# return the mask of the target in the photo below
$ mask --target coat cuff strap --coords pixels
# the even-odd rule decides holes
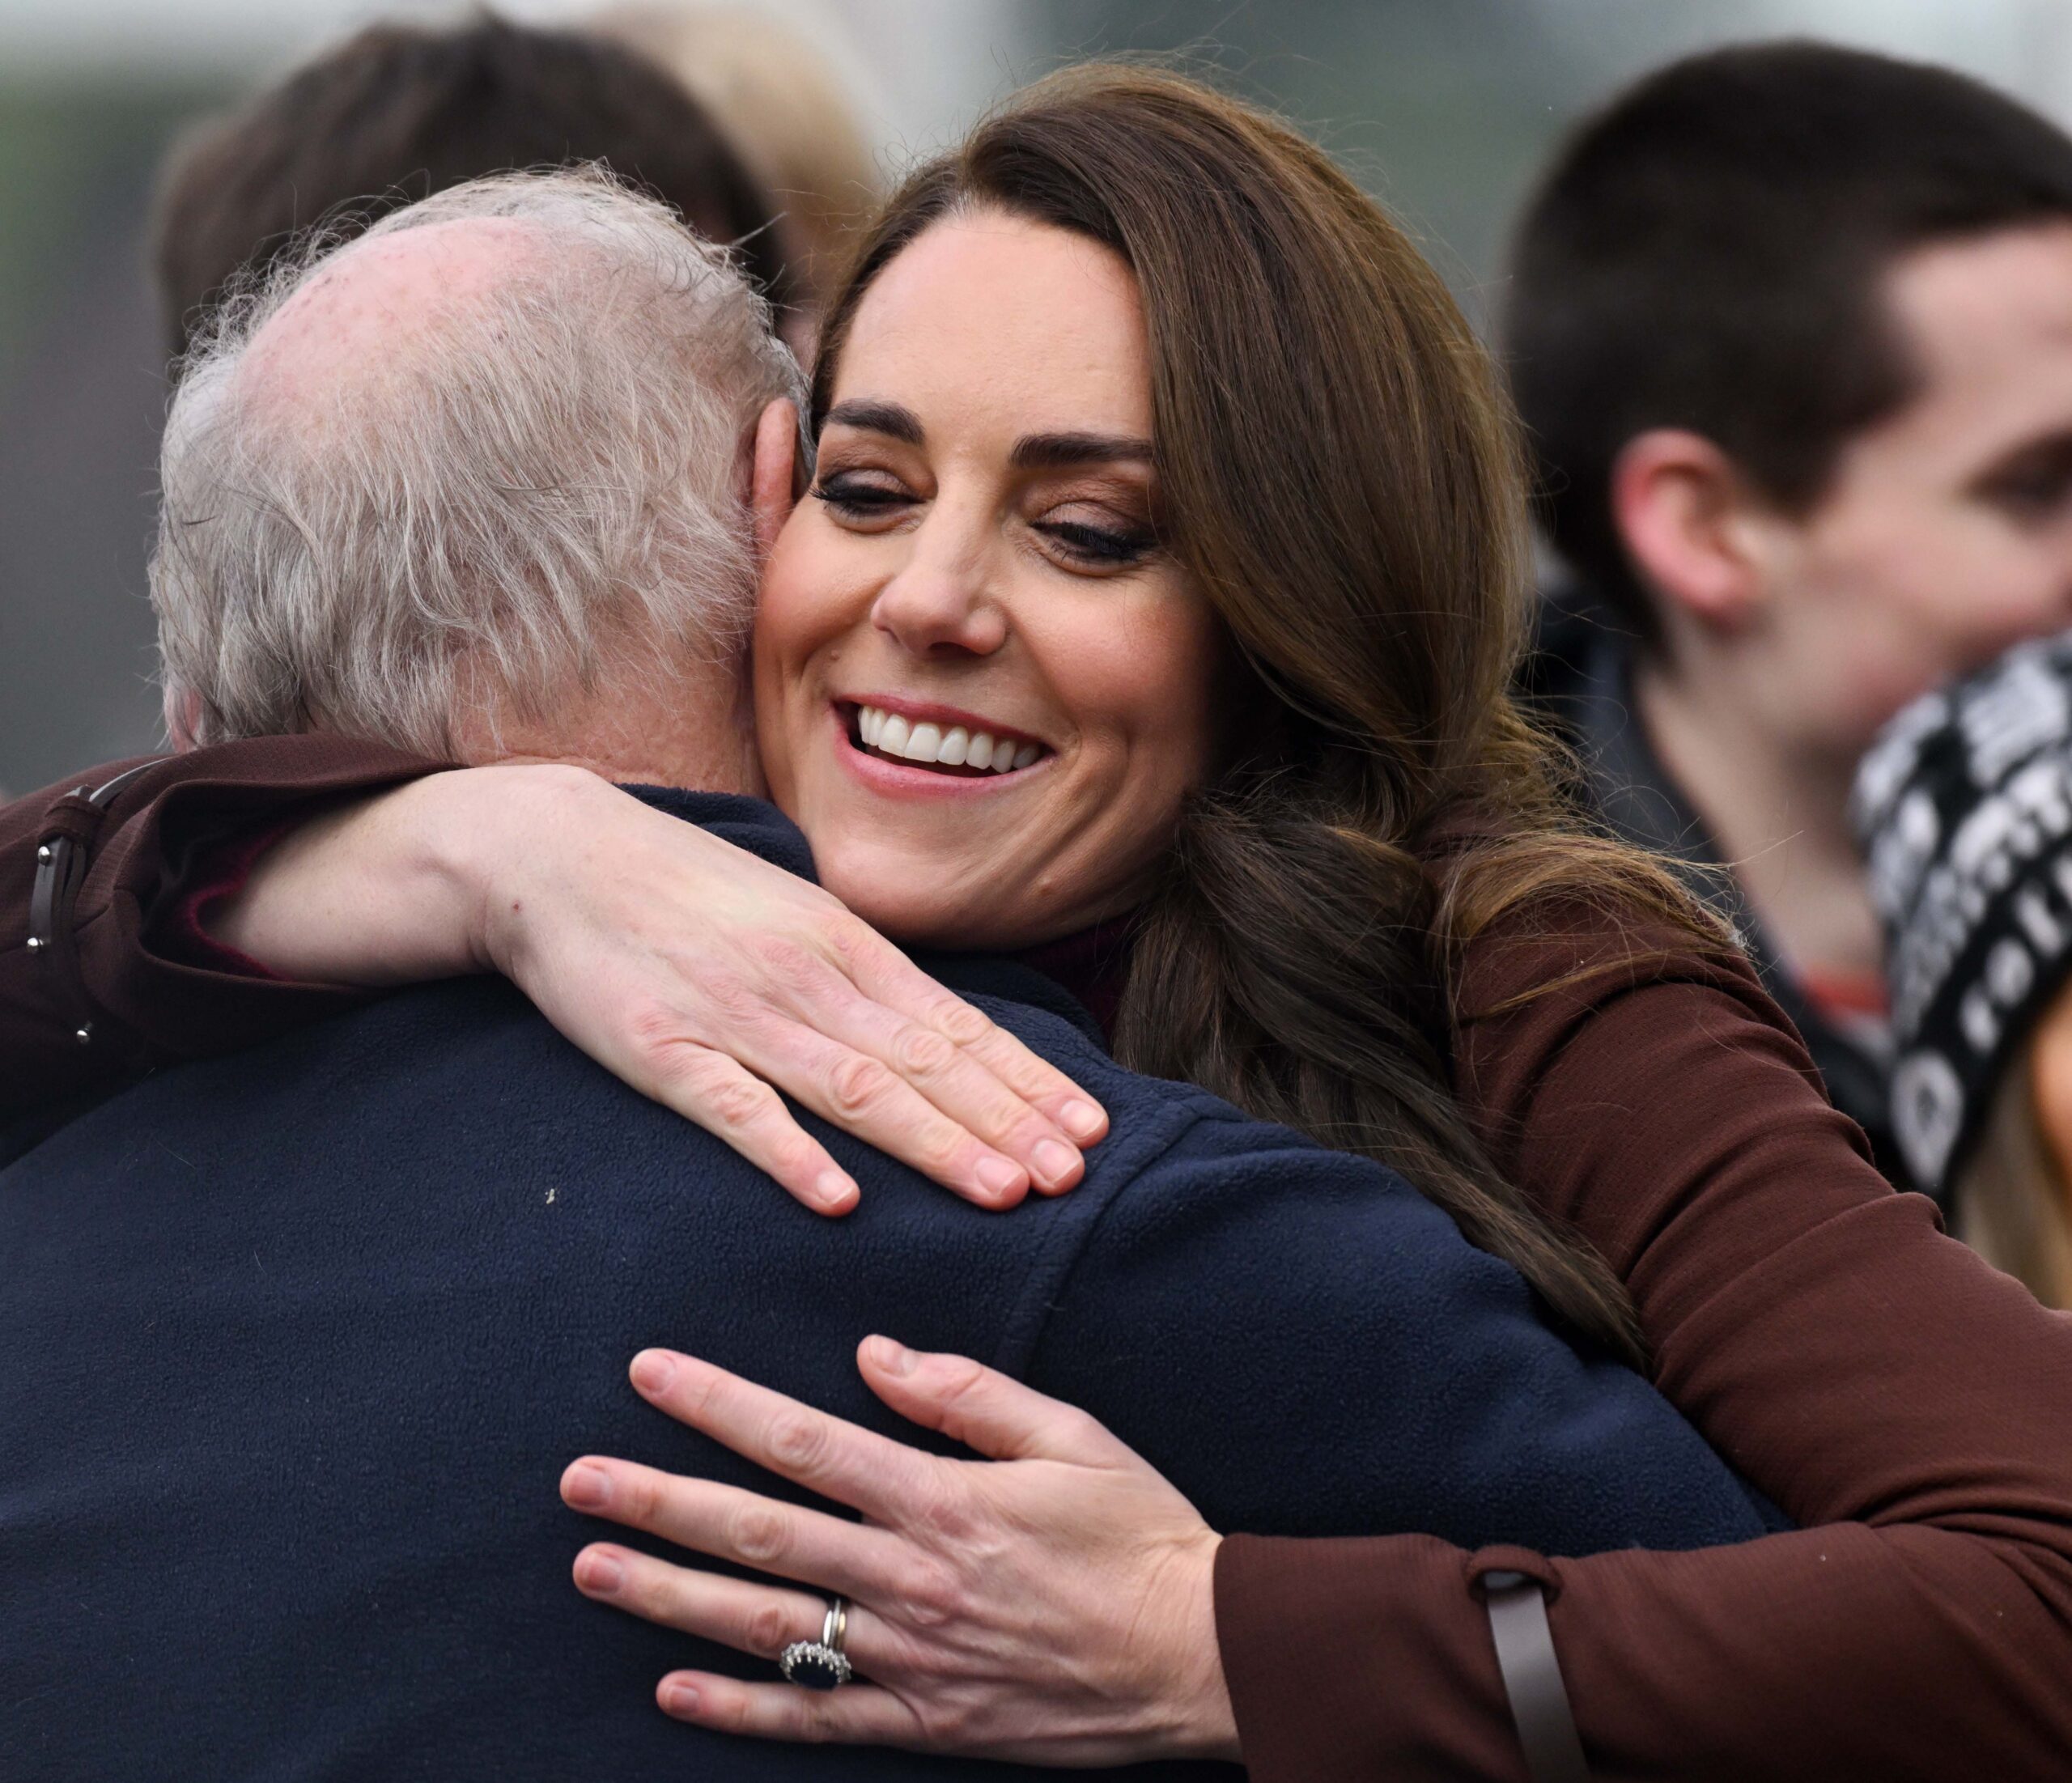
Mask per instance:
[[[1522,1571],[1493,1567],[1475,1575],[1484,1600],[1501,1674],[1531,1783],[1589,1783],[1590,1774],[1555,1649],[1542,1581]]]
[[[83,1046],[93,1042],[95,1011],[80,971],[74,932],[74,904],[91,861],[91,851],[100,823],[119,793],[151,763],[147,761],[95,788],[80,787],[57,804],[49,816],[50,826],[39,844],[32,892],[28,949],[57,981],[57,1002],[68,1009],[74,1039]]]

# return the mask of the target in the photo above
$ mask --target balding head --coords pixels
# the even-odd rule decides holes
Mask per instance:
[[[720,253],[601,173],[505,176],[441,193],[330,253],[315,249],[231,304],[188,363],[166,429],[159,544],[151,567],[170,714],[192,742],[302,728],[331,728],[436,754],[490,755],[508,729],[537,743],[609,693],[692,689],[686,678],[729,689],[752,594],[753,564],[737,473],[743,443],[769,400],[796,393],[796,370],[769,334],[765,309]]]
[[[363,393],[375,371],[397,360],[415,359],[452,322],[478,315],[489,299],[546,277],[550,265],[551,236],[533,223],[509,218],[463,218],[346,244],[316,264],[249,337],[239,372],[240,384],[261,401],[291,403],[300,398],[317,403]]]

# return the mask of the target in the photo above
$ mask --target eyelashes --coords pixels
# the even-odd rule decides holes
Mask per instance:
[[[1118,568],[1141,562],[1153,550],[1156,541],[1150,532],[1110,530],[1076,522],[1040,522],[1034,529],[1085,562]]]
[[[1043,538],[1051,549],[1079,566],[1090,569],[1119,570],[1136,567],[1153,554],[1159,545],[1156,533],[1149,528],[1108,528],[1076,520],[1052,520],[1031,522],[1031,529]],[[823,476],[809,493],[839,516],[860,524],[892,519],[916,499],[906,490],[839,472]]]
[[[906,504],[911,499],[902,491],[887,489],[880,485],[865,484],[837,476],[818,482],[811,490],[813,496],[837,512],[858,517],[879,515]]]

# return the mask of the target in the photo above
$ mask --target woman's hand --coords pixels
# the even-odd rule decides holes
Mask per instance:
[[[1079,1148],[1106,1132],[1106,1118],[1091,1097],[974,1008],[939,985],[827,893],[688,823],[644,805],[587,771],[560,766],[503,766],[437,775],[310,823],[271,848],[210,927],[213,934],[287,977],[336,983],[386,985],[487,968],[508,975],[569,1039],[627,1083],[720,1137],[812,1208],[845,1213],[858,1196],[856,1182],[791,1116],[778,1092],[975,1203],[996,1208],[1072,1187],[1084,1173]]]
[[[1212,1583],[1217,1536],[1178,1492],[1093,1419],[964,1358],[913,1353],[881,1337],[861,1346],[859,1365],[873,1391],[901,1414],[998,1458],[979,1462],[935,1457],[839,1420],[691,1357],[645,1351],[631,1365],[635,1388],[658,1407],[776,1473],[864,1513],[861,1525],[729,1487],[595,1457],[573,1462],[561,1484],[570,1506],[850,1599],[845,1649],[860,1677],[831,1693],[681,1671],[661,1679],[656,1698],[669,1714],[714,1729],[779,1738],[881,1744],[1034,1764],[1081,1766],[1241,1755],[1215,1634]],[[574,1577],[586,1595],[772,1661],[793,1641],[820,1639],[826,1597],[690,1569],[614,1544],[592,1543],[576,1558]]]

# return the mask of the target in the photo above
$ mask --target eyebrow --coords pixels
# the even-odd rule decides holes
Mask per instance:
[[[1017,469],[1070,468],[1077,465],[1123,461],[1151,462],[1153,455],[1150,441],[1139,438],[1081,432],[1026,435],[1017,442],[1010,455],[1010,465]]]
[[[836,404],[826,412],[826,421],[885,435],[918,448],[924,443],[924,432],[918,417],[911,410],[897,403],[867,400],[852,400]]]
[[[1025,435],[1013,446],[1008,462],[1016,469],[1055,469],[1112,462],[1151,462],[1153,456],[1151,442],[1140,438],[1080,431]],[[871,399],[853,399],[834,405],[826,416],[826,422],[875,433],[917,447],[925,444],[925,432],[917,415],[901,404]]]

